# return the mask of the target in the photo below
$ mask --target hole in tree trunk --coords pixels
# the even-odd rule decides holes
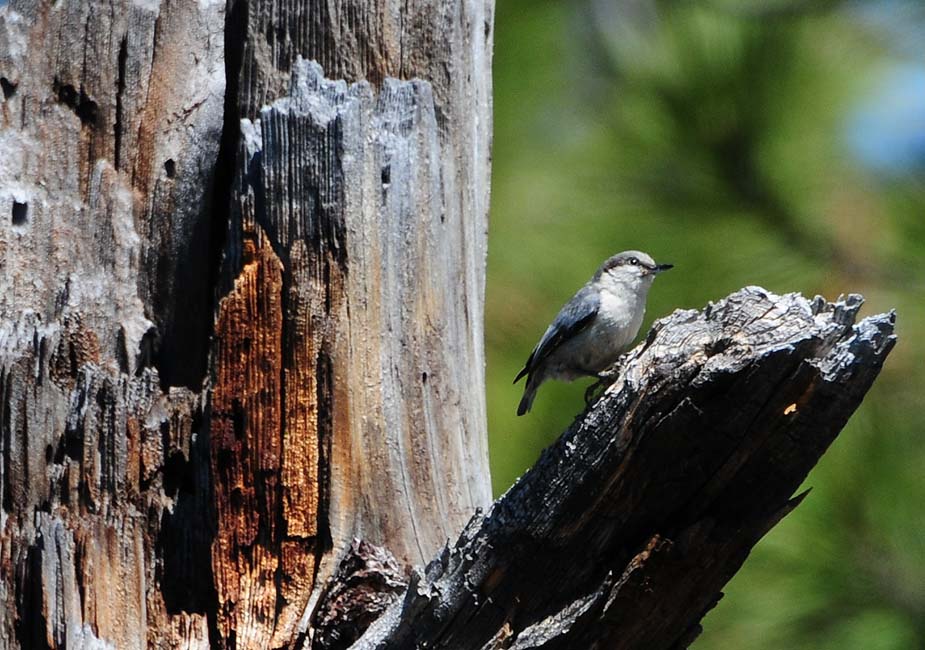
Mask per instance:
[[[0,77],[0,88],[2,88],[2,92],[5,99],[9,99],[15,94],[17,90],[18,84],[12,82],[5,77]],[[1,7],[3,3],[0,3]]]
[[[21,203],[14,200],[12,208],[12,225],[22,225],[27,222],[28,214],[28,203]]]

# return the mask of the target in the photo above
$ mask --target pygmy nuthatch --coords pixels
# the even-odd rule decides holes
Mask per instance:
[[[647,295],[656,275],[665,270],[672,268],[672,264],[656,264],[648,254],[638,251],[625,251],[611,257],[604,262],[589,281],[564,305],[527,360],[525,366],[515,378],[515,383],[526,375],[527,379],[524,394],[517,411],[520,416],[530,410],[537,388],[548,379],[571,381],[582,376],[596,376],[613,364],[634,340],[643,320]]]

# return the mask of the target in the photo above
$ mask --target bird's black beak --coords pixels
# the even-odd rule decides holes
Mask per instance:
[[[657,274],[670,269],[675,265],[672,264],[659,264],[655,266],[654,272]]]

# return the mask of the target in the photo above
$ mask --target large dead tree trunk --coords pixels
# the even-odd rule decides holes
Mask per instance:
[[[628,364],[622,379],[489,514],[475,514],[489,505],[483,382],[482,311],[490,137],[491,1],[275,2],[271,0],[108,2],[18,0],[0,12],[0,85],[3,91],[0,179],[0,355],[0,648],[308,648],[379,647],[591,647],[621,639],[622,647],[666,648],[682,643],[753,542],[787,510],[790,493],[857,405],[891,345],[891,321],[880,317],[851,328],[855,302],[832,306],[748,291],[701,315],[685,311],[662,324]],[[435,557],[424,575],[407,572]]]
[[[0,227],[0,412],[2,424],[0,551],[0,646],[14,648],[114,646],[268,648],[304,644],[313,599],[355,536],[388,547],[402,563],[420,564],[460,530],[474,509],[490,502],[485,424],[482,329],[490,134],[491,1],[275,2],[271,0],[108,2],[13,0],[0,16],[0,75],[4,92],[0,197],[7,216]]]

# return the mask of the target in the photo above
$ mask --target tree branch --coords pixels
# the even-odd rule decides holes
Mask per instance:
[[[476,514],[453,546],[449,546],[420,573],[415,572],[405,593],[352,647],[360,650],[394,648],[643,648],[651,650],[687,647],[700,631],[699,622],[758,540],[803,499],[790,497],[860,403],[895,342],[893,313],[870,317],[853,325],[862,297],[853,294],[834,303],[793,294],[778,296],[750,286],[699,312],[682,309],[656,323],[646,339],[627,358],[615,384],[560,437],[486,515]]]

